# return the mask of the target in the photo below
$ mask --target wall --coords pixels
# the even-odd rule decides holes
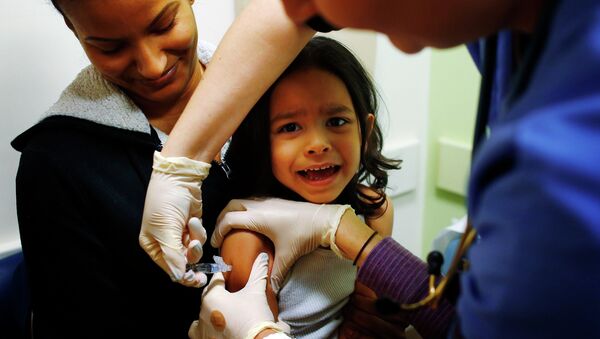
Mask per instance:
[[[466,212],[464,191],[466,187],[466,177],[468,173],[469,164],[464,161],[464,152],[471,150],[462,148],[462,153],[450,158],[454,163],[440,164],[440,140],[445,140],[457,145],[464,145],[469,148],[471,143],[476,112],[480,79],[479,74],[465,47],[460,47],[449,50],[441,51],[433,51],[431,59],[431,74],[429,98],[430,105],[427,144],[427,158],[424,213],[423,256],[429,251],[433,239],[440,230],[451,223],[453,219],[461,218]],[[439,175],[440,165],[443,172],[458,172],[455,176],[463,178],[459,187],[452,192],[439,186]]]
[[[18,165],[19,153],[13,150],[9,144],[12,139],[37,121],[39,116],[56,100],[64,87],[73,79],[80,69],[89,63],[78,42],[66,27],[59,13],[54,9],[49,0],[32,0],[4,1],[0,1],[0,11],[3,15],[0,25],[0,75],[0,111],[3,117],[3,122],[0,126],[0,192],[0,256],[20,246],[16,215],[14,180]],[[194,5],[200,38],[217,44],[234,17],[234,0],[198,0]]]

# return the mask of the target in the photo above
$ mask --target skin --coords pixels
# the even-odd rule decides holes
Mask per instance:
[[[198,38],[191,2],[184,0],[134,0],[130,1],[108,0],[89,0],[85,1],[59,1],[67,25],[73,32],[93,65],[107,80],[120,87],[140,108],[152,124],[165,132],[169,133],[201,79],[203,70],[198,60],[196,49]]]
[[[343,82],[331,73],[315,68],[294,72],[279,82],[272,95],[270,105],[270,130],[272,171],[278,181],[310,202],[317,203],[329,203],[336,199],[354,176],[359,166],[360,160],[361,136],[359,123],[349,94]],[[309,173],[315,173],[318,168],[333,167],[336,172],[322,180],[311,180]]]
[[[337,27],[351,27],[374,30],[386,34],[397,48],[407,53],[415,53],[426,47],[447,48],[475,40],[506,28],[529,32],[533,29],[543,0],[490,0],[486,1],[470,0],[457,0],[453,1],[435,0],[411,1],[361,0],[282,0],[287,13],[293,21],[300,23],[315,15],[320,15]]]
[[[331,73],[319,69],[311,68],[294,72],[279,81],[272,94],[269,107],[271,124],[270,129],[273,173],[278,180],[310,202],[317,203],[329,203],[335,200],[349,183],[359,167],[361,152],[361,132],[351,99],[346,87],[342,81]],[[254,258],[261,252],[267,252],[272,260],[274,256],[272,244],[264,236],[244,230],[237,230],[229,233],[225,238],[221,247],[221,255],[233,268],[229,275],[225,276],[227,289],[232,292],[237,291],[245,286],[249,277]],[[340,166],[339,170],[326,184],[320,183],[316,185],[299,177],[298,170],[321,165],[325,163],[334,163]],[[376,218],[367,219],[365,225],[371,232],[375,230],[383,236],[391,235],[393,220],[393,206],[388,200]],[[360,332],[361,328],[349,326],[350,322],[367,319],[374,321],[379,318],[372,313],[352,311],[350,307],[346,323],[341,329],[342,338],[346,334]],[[372,291],[357,282],[355,292],[362,297],[363,303],[372,306],[376,299]],[[276,297],[270,286],[270,278],[266,297],[276,319],[278,311]],[[371,129],[374,123],[374,114],[367,114],[367,126]],[[261,333],[257,339],[273,332],[268,330]],[[362,191],[367,194],[376,194],[366,187]],[[362,328],[370,328],[367,323]]]

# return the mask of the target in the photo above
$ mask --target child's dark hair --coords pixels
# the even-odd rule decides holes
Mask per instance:
[[[305,69],[315,68],[329,72],[343,81],[350,95],[359,123],[362,137],[361,148],[362,149],[359,170],[334,203],[349,204],[360,214],[370,217],[377,216],[386,202],[385,190],[388,179],[386,171],[399,168],[400,161],[396,161],[385,158],[381,153],[382,147],[382,133],[376,121],[367,139],[367,117],[369,113],[377,114],[377,92],[369,76],[355,56],[342,44],[332,39],[324,37],[315,37],[304,48],[282,75],[281,79],[294,72]],[[272,92],[279,82],[275,82],[254,107],[235,133],[224,160],[231,170],[231,178],[235,198],[260,197],[276,197],[294,200],[305,200],[277,181],[272,172],[270,141],[269,105]],[[366,182],[375,194],[365,191],[360,182]]]

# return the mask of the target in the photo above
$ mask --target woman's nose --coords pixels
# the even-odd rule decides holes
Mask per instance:
[[[167,56],[160,47],[154,45],[150,42],[141,42],[136,48],[135,62],[138,73],[145,79],[157,79],[162,76],[167,66]]]

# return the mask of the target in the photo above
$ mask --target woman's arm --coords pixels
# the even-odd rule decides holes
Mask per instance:
[[[339,332],[340,338],[354,338],[358,332],[365,336],[373,336],[379,338],[399,338],[404,337],[404,331],[407,326],[407,321],[398,315],[390,316],[383,315],[378,312],[375,305],[378,298],[374,291],[363,284],[357,281],[349,303],[345,306],[344,315],[344,321],[340,327]],[[386,201],[381,207],[379,212],[373,218],[365,218],[366,224],[380,235],[384,237],[391,236],[393,225],[394,214],[392,201],[386,197]]]
[[[347,257],[351,259],[360,254],[357,264],[360,268],[357,280],[374,291],[380,297],[387,297],[398,303],[412,303],[422,299],[428,292],[428,277],[426,264],[391,238],[386,238],[376,235],[366,246],[362,253],[360,250],[371,234],[371,229],[352,212],[346,212],[342,218],[336,236],[336,244]],[[425,307],[406,315],[405,320],[416,328],[423,338],[434,338],[442,336],[449,326],[454,313],[454,307],[444,300],[435,310]]]
[[[286,16],[280,0],[253,0],[244,10],[228,30],[215,52],[203,78],[171,133],[161,154],[168,157],[181,156],[206,162],[210,162],[239,125],[253,105],[290,63],[313,35],[314,31],[304,26],[298,26]]]
[[[237,292],[245,286],[249,279],[254,260],[260,253],[264,252],[269,255],[269,277],[272,268],[274,248],[271,242],[265,236],[253,232],[242,230],[237,230],[229,233],[223,242],[221,249],[221,255],[226,263],[232,265],[232,271],[224,273],[226,289],[230,292]],[[276,296],[271,287],[270,278],[268,278],[266,291],[267,295],[267,301],[275,319],[278,319],[278,309]]]
[[[229,29],[213,56],[209,66],[180,118],[171,132],[167,143],[160,153],[155,154],[152,177],[149,183],[139,241],[141,246],[158,265],[175,281],[188,286],[200,286],[205,279],[204,274],[185,275],[186,253],[191,253],[180,240],[191,216],[201,218],[199,206],[200,192],[199,185],[208,173],[208,165],[259,98],[291,62],[314,33],[310,28],[294,24],[286,15],[279,0],[253,0]],[[188,255],[188,261],[194,259]]]

